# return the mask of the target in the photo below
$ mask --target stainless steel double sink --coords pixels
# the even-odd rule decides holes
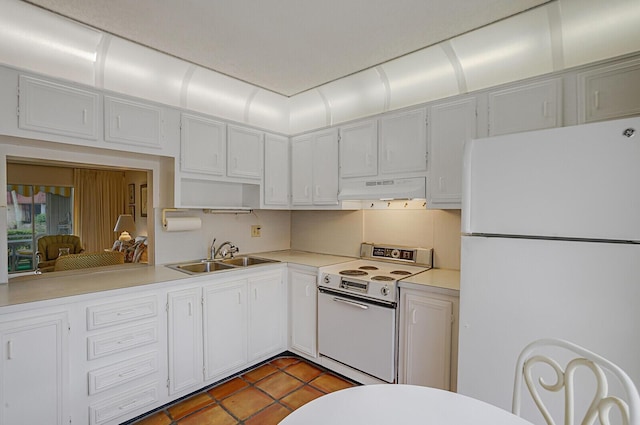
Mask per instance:
[[[167,267],[189,274],[194,275],[205,273],[210,273],[218,271],[222,271],[247,267],[271,263],[277,263],[280,261],[251,256],[240,256],[234,258],[214,260],[204,260],[187,262],[167,265]]]

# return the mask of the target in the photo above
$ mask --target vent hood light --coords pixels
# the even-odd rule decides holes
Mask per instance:
[[[366,210],[425,210],[427,205],[426,199],[396,200],[388,200],[366,201],[362,201],[361,209]]]

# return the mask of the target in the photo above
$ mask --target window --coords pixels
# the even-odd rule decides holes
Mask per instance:
[[[37,249],[37,239],[44,235],[67,234],[73,234],[73,187],[17,185],[7,185],[7,229],[8,251],[8,269],[10,273],[34,270],[36,265],[35,253]]]

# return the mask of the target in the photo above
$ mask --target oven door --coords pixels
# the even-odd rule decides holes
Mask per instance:
[[[357,297],[344,294],[320,287],[318,301],[318,346],[320,354],[390,383],[396,380],[396,309],[394,304],[377,303]]]

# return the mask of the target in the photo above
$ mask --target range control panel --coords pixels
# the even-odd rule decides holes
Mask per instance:
[[[425,267],[432,268],[433,249],[429,248],[410,247],[408,246],[380,245],[366,242],[361,244],[360,255],[362,259],[380,260],[389,262],[408,263]]]
[[[372,252],[372,258],[388,258],[408,261],[415,262],[415,255],[416,251],[413,249],[404,249],[375,246],[374,245]]]

